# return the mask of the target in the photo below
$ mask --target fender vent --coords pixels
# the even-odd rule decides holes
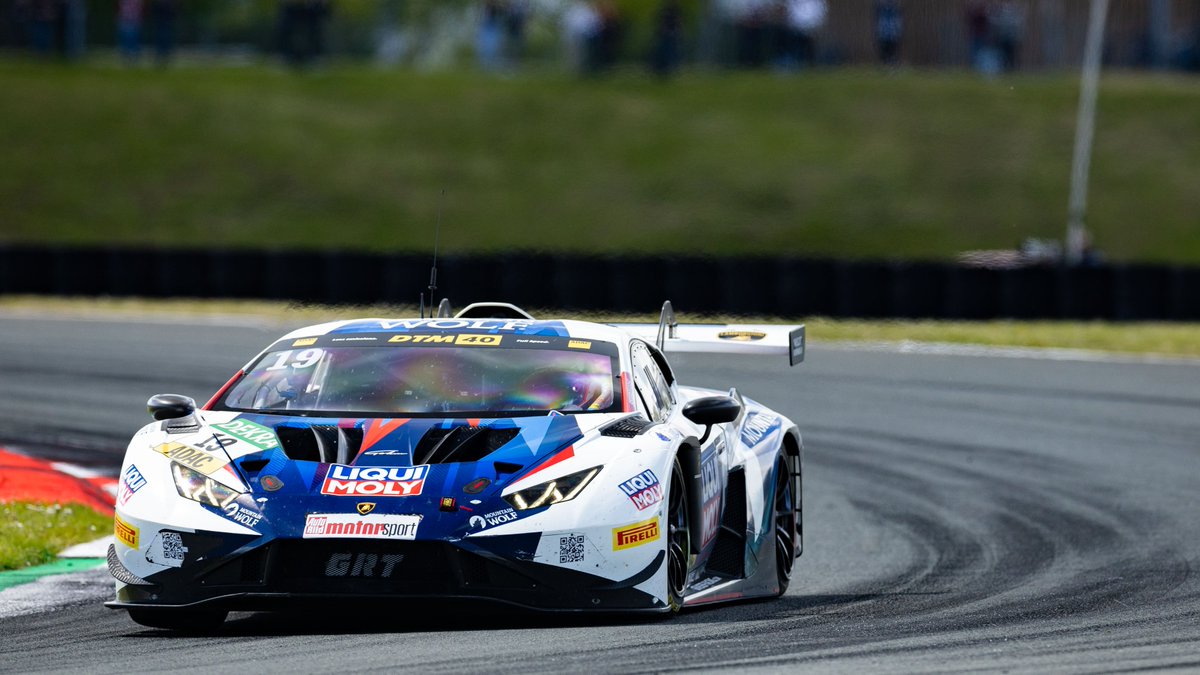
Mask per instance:
[[[449,429],[438,428],[430,429],[418,443],[413,452],[413,464],[436,464],[456,462],[476,462],[491,454],[514,439],[521,431],[516,428],[495,429],[484,427],[455,426]]]
[[[633,438],[640,434],[654,423],[639,414],[621,418],[602,427],[600,431],[602,436],[626,438]]]

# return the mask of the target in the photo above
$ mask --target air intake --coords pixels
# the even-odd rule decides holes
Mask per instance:
[[[514,439],[521,431],[516,428],[495,429],[483,427],[455,426],[449,429],[436,428],[428,431],[418,443],[413,453],[413,464],[436,464],[456,462],[476,462],[491,454]]]
[[[621,418],[602,427],[600,431],[603,436],[626,438],[633,438],[640,434],[654,423],[639,414]]]
[[[357,454],[364,438],[362,429],[353,427],[348,428],[326,425],[318,425],[299,427],[282,425],[275,428],[285,454],[289,459],[296,460],[332,463],[349,464]]]

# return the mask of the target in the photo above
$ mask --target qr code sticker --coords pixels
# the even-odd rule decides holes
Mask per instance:
[[[585,558],[585,550],[584,545],[585,539],[585,535],[568,535],[560,538],[560,563],[574,563],[583,562]]]
[[[162,545],[164,558],[168,560],[177,560],[182,561],[187,548],[183,546],[181,534],[173,532],[162,532]]]

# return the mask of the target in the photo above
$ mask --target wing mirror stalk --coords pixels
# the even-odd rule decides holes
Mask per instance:
[[[738,401],[728,396],[711,396],[695,399],[685,405],[682,411],[683,416],[695,424],[705,426],[705,432],[698,442],[702,444],[707,440],[711,433],[713,425],[731,422],[738,418],[742,407]]]

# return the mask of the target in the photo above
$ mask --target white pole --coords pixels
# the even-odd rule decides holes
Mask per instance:
[[[1095,127],[1095,116],[1104,37],[1109,0],[1091,0],[1091,10],[1083,63],[1075,142],[1072,168],[1066,248],[1067,260],[1070,264],[1077,264],[1082,260],[1086,238],[1085,218],[1087,206],[1089,173]]]

